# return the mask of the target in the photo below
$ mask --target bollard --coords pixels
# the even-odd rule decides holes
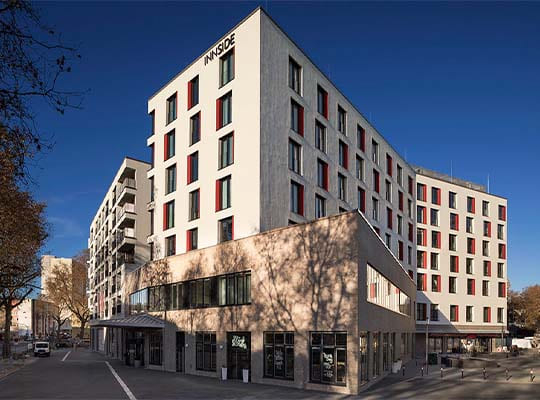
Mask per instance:
[[[405,367],[402,367],[402,376],[405,376]]]
[[[422,378],[424,374],[424,370],[422,366],[421,368],[421,374]]]
[[[443,369],[441,366],[440,371],[441,378],[443,378]]]
[[[462,367],[461,372],[461,377],[463,380],[464,376],[464,370]]]
[[[483,378],[485,381],[486,377],[486,370],[484,366],[483,371]]]

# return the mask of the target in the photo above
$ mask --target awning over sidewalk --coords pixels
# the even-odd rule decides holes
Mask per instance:
[[[91,327],[104,327],[127,328],[133,328],[164,329],[164,322],[162,319],[146,314],[139,314],[121,318],[109,319],[105,320],[91,321],[90,324]]]

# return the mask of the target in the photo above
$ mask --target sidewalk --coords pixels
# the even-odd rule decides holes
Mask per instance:
[[[1,380],[12,373],[22,368],[27,365],[34,363],[36,359],[32,357],[27,358],[19,359],[16,360],[10,359],[5,360],[3,359],[0,360],[0,380]]]

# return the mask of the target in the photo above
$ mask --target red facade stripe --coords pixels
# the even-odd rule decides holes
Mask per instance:
[[[163,204],[163,230],[166,230],[167,228],[167,204]]]
[[[300,185],[299,188],[299,203],[298,207],[299,211],[299,214],[303,216],[304,214],[304,189],[303,185]]]
[[[221,128],[222,122],[221,118],[222,112],[222,101],[221,99],[217,99],[216,102],[216,130],[218,130]]]
[[[216,211],[220,211],[221,209],[221,187],[220,180],[216,180],[215,200],[215,207]]]
[[[168,155],[169,139],[169,135],[167,134],[165,134],[164,139],[164,161],[168,159]]]
[[[299,131],[298,133],[303,136],[304,134],[304,109],[302,106],[298,106],[298,123]]]
[[[188,110],[192,108],[192,90],[193,82],[191,81],[188,82],[187,101],[187,106]]]
[[[188,155],[187,160],[187,184],[190,184],[191,182],[191,167],[192,161],[191,163],[192,157],[192,155]]]
[[[188,231],[190,230],[186,231],[186,251],[188,251],[192,249],[192,245],[190,231]]]
[[[327,120],[328,118],[328,93],[326,92],[324,92],[324,110],[324,116]]]

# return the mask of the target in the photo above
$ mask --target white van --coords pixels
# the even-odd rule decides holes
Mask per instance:
[[[42,341],[40,342],[35,342],[34,345],[34,355],[35,357],[40,356],[45,356],[50,357],[50,347],[48,342],[44,342]]]

